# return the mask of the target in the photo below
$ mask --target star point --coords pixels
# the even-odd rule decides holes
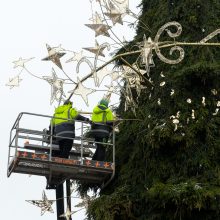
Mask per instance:
[[[98,56],[102,56],[105,57],[105,54],[104,56],[103,51],[106,47],[107,46],[103,46],[99,45],[97,41],[95,41],[95,47],[91,47],[83,48],[84,49],[92,53],[93,53]]]

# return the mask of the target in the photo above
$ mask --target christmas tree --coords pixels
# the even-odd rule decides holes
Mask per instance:
[[[220,71],[220,48],[216,47],[186,44],[180,47],[176,46],[170,54],[170,47],[160,49],[159,53],[169,60],[179,60],[170,63],[162,62],[161,58],[154,53],[152,59],[155,66],[143,75],[147,80],[141,82],[143,89],[139,93],[131,88],[136,107],[135,111],[131,108],[125,108],[125,98],[121,98],[121,103],[117,111],[123,119],[138,119],[125,121],[119,126],[120,131],[116,139],[116,175],[113,181],[101,191],[100,196],[89,204],[88,213],[88,218],[97,220],[160,219],[166,220],[177,219],[219,219],[220,197],[220,146],[220,115],[219,111],[220,103],[220,83],[219,79]],[[212,0],[203,1],[199,0],[168,0],[142,0],[142,10],[137,28],[137,34],[133,41],[119,51],[118,55],[126,50],[132,50],[137,43],[148,37],[156,38],[159,29],[166,23],[176,21],[165,27],[160,36],[161,41],[170,41],[169,33],[177,33],[180,28],[179,24],[182,24],[182,33],[177,36],[178,42],[206,42],[205,37],[220,27],[220,1]],[[131,66],[138,58],[138,54],[124,58]],[[220,38],[214,35],[208,42],[219,42]],[[146,63],[141,67],[146,70]],[[118,66],[123,64],[118,60]]]

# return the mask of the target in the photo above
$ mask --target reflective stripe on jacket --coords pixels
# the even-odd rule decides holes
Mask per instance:
[[[62,123],[57,125],[55,125],[55,134],[56,136],[60,136],[61,137],[56,137],[56,138],[58,141],[64,138],[74,138],[75,136],[75,124],[73,123],[64,123],[66,122]]]

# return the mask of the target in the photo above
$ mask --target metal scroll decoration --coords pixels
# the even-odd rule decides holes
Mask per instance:
[[[171,64],[177,64],[181,62],[184,58],[184,49],[179,46],[174,45],[176,46],[171,47],[170,51],[170,55],[172,55],[174,51],[178,51],[179,53],[179,58],[174,60],[169,59],[162,55],[162,54],[159,47],[159,39],[161,35],[165,30],[169,36],[170,37],[175,39],[175,38],[180,36],[182,32],[182,26],[177,22],[168,22],[159,29],[155,37],[154,42],[154,48],[156,53],[160,60],[166,63]],[[176,27],[177,31],[174,33],[173,33],[167,28],[171,26],[172,26]]]

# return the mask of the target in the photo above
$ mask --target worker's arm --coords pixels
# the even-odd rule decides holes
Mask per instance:
[[[79,114],[75,117],[76,120],[85,121],[90,123],[92,121],[90,119]]]
[[[84,121],[90,123],[91,123],[91,120],[90,119],[79,114],[77,110],[73,108],[72,108],[70,112],[72,118],[76,119],[74,120]]]

